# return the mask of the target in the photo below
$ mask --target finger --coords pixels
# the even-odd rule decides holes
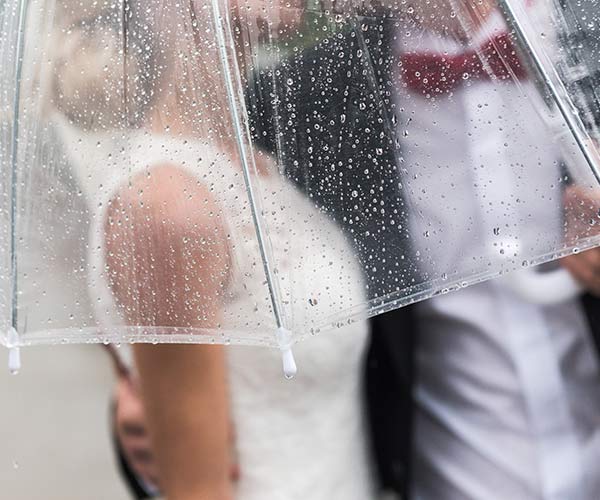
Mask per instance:
[[[122,448],[125,453],[130,456],[134,457],[134,453],[137,453],[141,458],[152,455],[152,448],[148,439],[132,438],[128,437],[124,437],[121,441]]]
[[[138,437],[145,437],[147,434],[147,428],[143,406],[139,398],[133,393],[128,385],[122,385],[118,394],[116,410],[116,422],[118,431],[125,436]]]
[[[145,447],[134,446],[130,446],[123,450],[123,452],[128,464],[137,476],[144,478],[144,480],[149,480],[149,478],[157,476],[157,466],[154,455],[152,454],[151,450]]]
[[[585,286],[589,283],[593,276],[593,273],[589,270],[589,266],[582,262],[580,256],[570,256],[562,259],[561,263],[571,274],[578,282]]]
[[[596,273],[586,261],[586,259],[580,259],[579,256],[571,256],[563,259],[561,262],[564,267],[567,268],[574,278],[588,291],[596,295],[600,295],[600,280]]]
[[[234,463],[231,467],[230,472],[230,480],[234,482],[239,481],[241,474],[241,470],[238,463]]]
[[[160,491],[160,487],[158,477],[158,472],[155,467],[140,467],[138,468],[132,467],[133,472],[135,473],[137,477],[141,479],[145,482],[159,489]]]
[[[136,474],[145,481],[160,489],[158,469],[155,463],[153,463],[147,466],[141,465],[133,469]]]
[[[572,264],[582,271],[584,271],[584,266],[597,280],[600,275],[600,249],[596,248],[582,252],[581,254],[574,255],[567,257],[568,261],[574,263]]]
[[[143,422],[126,420],[122,420],[119,425],[122,434],[128,437],[135,438],[143,438],[147,437],[147,430]]]
[[[594,272],[598,275],[600,275],[600,248],[595,248],[584,252],[584,253]]]
[[[154,457],[151,450],[148,448],[141,448],[135,447],[130,450],[131,455],[133,460],[139,463],[144,465],[148,465],[154,462]]]

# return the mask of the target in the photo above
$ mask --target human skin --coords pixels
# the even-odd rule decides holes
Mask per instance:
[[[597,236],[600,232],[600,196],[598,191],[570,185],[565,191],[564,200],[567,225],[567,241],[573,241],[579,235]],[[600,248],[594,248],[584,252],[576,253],[561,259],[560,263],[567,269],[586,291],[600,298]]]

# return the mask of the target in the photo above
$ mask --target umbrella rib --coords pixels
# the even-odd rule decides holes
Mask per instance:
[[[21,0],[18,15],[18,31],[15,52],[15,63],[13,111],[13,119],[11,141],[10,204],[10,265],[11,287],[11,327],[8,333],[7,344],[9,348],[8,366],[10,373],[17,373],[21,365],[19,348],[18,321],[18,272],[17,249],[17,193],[18,161],[20,105],[24,47],[25,39],[25,28],[28,6],[28,0]]]
[[[11,325],[13,329],[17,330],[18,322],[18,310],[17,299],[18,285],[17,238],[17,214],[18,210],[17,203],[18,160],[19,137],[20,129],[19,125],[20,113],[20,105],[24,47],[25,37],[25,28],[28,4],[28,0],[21,0],[18,16],[18,36],[15,51],[15,72],[14,81],[15,87],[13,103],[13,124],[11,138],[11,176],[10,180],[11,184],[10,195],[11,199],[10,218],[10,255],[11,277]]]
[[[242,142],[245,135],[241,124],[242,120],[237,109],[235,86],[232,80],[232,72],[236,69],[231,67],[229,60],[222,22],[227,20],[225,16],[221,14],[218,4],[220,0],[213,0],[213,13],[216,33],[223,70],[228,99],[239,153],[252,217],[255,227],[258,244],[275,317],[278,329],[284,328],[283,315],[276,297],[277,293],[276,280],[271,269],[271,265],[258,204],[252,184],[251,171],[252,160],[249,156]]]
[[[228,18],[226,14],[221,14],[219,6],[219,0],[211,0],[216,35],[230,110],[243,172],[243,175],[260,253],[277,328],[275,335],[282,354],[283,370],[286,378],[291,378],[296,372],[296,364],[291,349],[292,339],[291,332],[284,326],[283,315],[278,300],[276,277],[273,274],[257,200],[254,193],[250,169],[253,164],[243,143],[245,135],[243,130],[242,121],[237,108],[235,86],[232,76],[232,71],[237,70],[234,58],[233,69],[230,64],[225,36],[223,22],[228,24]]]

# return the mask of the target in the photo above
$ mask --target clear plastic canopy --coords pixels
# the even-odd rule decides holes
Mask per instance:
[[[0,138],[1,158],[0,233],[0,330],[6,345],[83,342],[169,342],[266,344],[284,348],[300,339],[373,315],[512,271],[545,262],[600,243],[598,151],[600,112],[596,91],[599,32],[589,12],[558,1],[432,2],[353,3],[198,0],[4,0],[0,5]]]

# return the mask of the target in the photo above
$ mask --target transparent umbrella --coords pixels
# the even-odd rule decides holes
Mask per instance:
[[[594,246],[599,243],[596,69],[595,34],[568,6],[552,2],[464,2],[367,4],[314,2],[128,0],[120,2],[77,0],[7,0],[2,4],[0,134],[2,187],[0,213],[0,331],[16,368],[20,346],[48,343],[208,343],[262,345],[282,349],[286,374],[296,371],[291,346],[296,342],[411,303]],[[549,288],[573,287],[563,275]],[[532,280],[523,278],[514,287],[530,290]]]

